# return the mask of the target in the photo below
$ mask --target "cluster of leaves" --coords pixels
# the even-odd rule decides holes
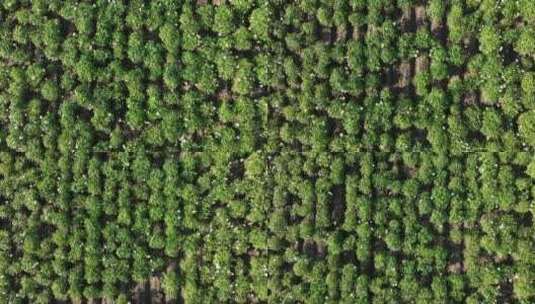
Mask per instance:
[[[396,0],[129,0],[3,0],[0,5],[0,299],[7,303],[42,303],[95,300],[125,303],[141,295],[149,284],[154,302],[211,303],[529,303],[535,302],[535,3],[531,0]]]

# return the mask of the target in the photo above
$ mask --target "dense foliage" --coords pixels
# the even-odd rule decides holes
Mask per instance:
[[[255,303],[535,303],[535,0],[104,0],[2,0],[0,8],[0,303],[104,302]]]

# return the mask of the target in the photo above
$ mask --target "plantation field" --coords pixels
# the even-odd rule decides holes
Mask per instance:
[[[535,304],[535,0],[1,0],[0,5],[0,304],[47,303],[105,304],[118,303],[303,303],[307,304],[468,303]]]

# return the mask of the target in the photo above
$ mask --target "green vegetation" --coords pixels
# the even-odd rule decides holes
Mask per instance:
[[[0,304],[47,303],[400,303],[535,303],[535,2],[531,0],[394,0],[94,0],[0,0]]]

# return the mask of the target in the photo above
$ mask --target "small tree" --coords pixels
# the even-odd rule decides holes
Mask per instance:
[[[249,18],[250,25],[250,29],[256,39],[260,40],[265,41],[269,40],[271,17],[272,13],[268,5],[265,5],[261,7],[254,10],[251,14]]]
[[[519,134],[524,138],[526,143],[531,146],[535,148],[535,110],[531,110],[520,115],[517,121],[518,125]]]
[[[535,30],[529,27],[524,27],[521,31],[520,35],[517,41],[516,40],[515,50],[520,54],[526,56],[533,56],[535,53]]]

